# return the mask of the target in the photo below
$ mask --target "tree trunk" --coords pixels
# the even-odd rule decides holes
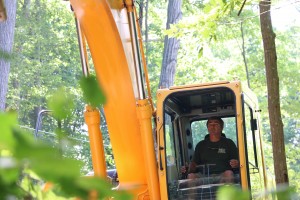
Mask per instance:
[[[276,184],[287,183],[288,185],[288,176],[286,160],[285,152],[284,139],[283,125],[281,117],[280,103],[279,88],[279,79],[277,69],[277,59],[275,41],[275,35],[273,31],[270,12],[271,1],[260,1],[259,5],[260,11],[260,18],[261,30],[263,42],[266,73],[268,94],[268,107],[270,123],[272,138],[273,154],[274,162],[275,176]]]
[[[145,41],[146,57],[146,66],[148,66],[148,57],[147,54],[148,56],[149,43],[148,45],[149,40],[148,35],[149,31],[148,22],[148,10],[149,2],[148,0],[146,1],[145,12],[145,34],[144,32],[145,36]]]
[[[27,18],[29,18],[30,13],[29,10],[30,12],[31,0],[24,0],[23,7],[22,6],[23,15]]]
[[[0,51],[6,53],[10,53],[12,52],[14,36],[14,31],[16,15],[16,0],[6,0],[5,3],[6,11],[7,15],[7,19],[5,22],[1,22],[0,25]],[[5,109],[6,97],[8,86],[8,80],[10,68],[10,64],[9,60],[6,59],[6,60],[2,57],[0,57],[0,111],[4,111]]]
[[[170,38],[167,36],[165,36],[164,43],[164,51],[163,55],[162,68],[160,78],[159,88],[167,88],[173,85],[174,84],[174,80],[177,62],[177,56],[179,48],[180,43],[178,39],[176,38]],[[176,24],[182,18],[181,5],[181,0],[169,0],[168,6],[168,10],[167,25],[166,24],[167,29],[169,29],[171,24]]]
[[[248,68],[247,60],[246,57],[245,44],[244,33],[243,26],[243,22],[241,22],[241,27],[240,25],[242,40],[242,54],[245,66],[246,75],[248,87],[251,88],[250,83]]]
[[[144,0],[140,0],[139,7],[139,14],[138,12],[139,17],[138,21],[141,31],[143,30],[142,25],[143,27],[143,22],[144,8]]]

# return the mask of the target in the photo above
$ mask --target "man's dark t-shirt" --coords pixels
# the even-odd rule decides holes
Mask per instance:
[[[194,154],[193,161],[198,165],[206,165],[204,170],[202,172],[202,168],[199,168],[199,172],[201,173],[210,174],[219,174],[227,170],[231,170],[232,169],[229,163],[231,159],[238,159],[238,153],[237,148],[235,144],[231,139],[225,138],[222,137],[218,142],[211,142],[209,138],[206,139],[199,142],[196,146]],[[207,164],[211,164],[209,166],[209,171],[208,168]]]

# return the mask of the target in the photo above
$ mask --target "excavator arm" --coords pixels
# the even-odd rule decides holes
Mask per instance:
[[[79,0],[72,0],[70,1],[80,28],[80,31],[86,40],[92,57],[98,81],[105,92],[107,102],[104,106],[108,129],[113,150],[114,158],[118,173],[119,183],[118,189],[125,189],[133,193],[136,199],[150,198],[151,199],[160,199],[157,167],[153,140],[151,119],[153,111],[153,107],[146,95],[144,83],[143,53],[140,47],[141,43],[135,9],[132,1]]]

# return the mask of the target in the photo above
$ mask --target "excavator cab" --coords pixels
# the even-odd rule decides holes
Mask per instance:
[[[224,122],[223,136],[232,140],[238,148],[238,152],[239,168],[234,169],[234,179],[232,184],[245,189],[251,189],[254,196],[259,187],[263,188],[265,181],[265,174],[261,148],[260,138],[257,121],[257,106],[255,98],[244,92],[239,82],[227,82],[225,81],[206,84],[200,84],[187,87],[172,87],[169,89],[163,89],[158,91],[157,96],[158,101],[157,108],[157,129],[158,153],[160,176],[161,191],[166,191],[166,196],[170,199],[215,199],[217,189],[226,184],[221,182],[219,177],[211,172],[214,167],[213,164],[203,165],[197,166],[198,170],[202,175],[200,178],[192,179],[187,179],[186,174],[181,173],[181,168],[191,162],[196,146],[199,141],[204,140],[208,133],[206,125],[207,119],[211,117],[221,117]]]

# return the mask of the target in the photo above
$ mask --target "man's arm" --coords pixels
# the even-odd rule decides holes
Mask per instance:
[[[196,170],[197,167],[197,164],[193,161],[191,161],[189,165],[188,173],[196,173],[197,172],[197,168]]]
[[[186,166],[182,166],[181,171],[181,173],[185,174],[185,173],[189,174],[190,173],[195,173],[196,171],[196,166],[197,166],[195,162],[191,161],[188,167],[186,164]]]
[[[233,168],[237,168],[239,167],[238,154],[238,150],[235,144],[232,140],[229,139],[230,155],[231,159],[230,162],[230,166]]]
[[[187,166],[183,166],[181,169],[181,172],[185,174],[185,173],[189,174],[192,173],[196,173],[197,171],[197,162],[200,163],[201,163],[200,160],[200,152],[201,152],[200,148],[203,144],[203,141],[200,141],[196,146],[194,153],[193,158],[188,167]]]
[[[236,159],[231,159],[230,162],[230,166],[233,168],[238,168],[239,166],[239,161]]]

